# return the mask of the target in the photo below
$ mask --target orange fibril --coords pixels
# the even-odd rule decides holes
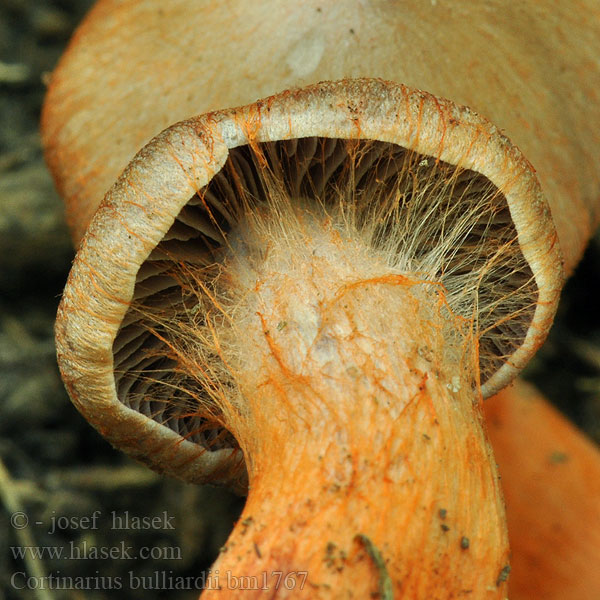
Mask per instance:
[[[253,594],[238,585],[280,571],[291,578],[271,596],[446,598],[454,597],[505,598],[509,566],[502,496],[483,422],[481,401],[512,380],[544,340],[555,312],[565,273],[572,270],[599,215],[598,112],[590,101],[600,86],[593,6],[561,7],[540,15],[536,4],[420,3],[334,3],[244,2],[196,5],[182,0],[167,3],[103,0],[92,10],[53,76],[42,122],[46,156],[69,207],[69,218],[79,249],[58,313],[57,342],[60,369],[74,404],[112,443],[156,469],[196,482],[217,481],[249,494],[244,513],[216,564],[225,597]],[[158,135],[127,164],[134,152],[165,126],[188,118]]]
[[[481,597],[503,597],[505,586],[496,582],[509,557],[497,477],[481,425],[472,341],[438,297],[438,286],[389,276],[390,266],[361,245],[311,217],[296,216],[297,232],[288,221],[283,239],[273,234],[260,245],[268,248],[263,262],[254,256],[235,268],[244,270],[234,324],[227,324],[222,351],[240,389],[240,405],[231,417],[225,408],[224,422],[242,446],[248,470],[249,490],[245,509],[214,568],[223,573],[255,577],[280,570],[307,573],[304,589],[294,589],[293,597],[332,598],[346,590],[361,599],[378,593],[382,575],[361,540],[368,539],[379,552],[395,594],[418,598],[435,597],[442,586],[447,594],[474,593]],[[266,592],[282,598],[290,591],[273,587]],[[472,540],[468,550],[460,549],[463,536]],[[243,589],[240,598],[252,593]],[[229,282],[237,276],[223,275]]]

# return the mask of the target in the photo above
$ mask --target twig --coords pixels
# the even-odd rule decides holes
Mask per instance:
[[[363,534],[357,534],[354,539],[362,544],[365,548],[369,556],[373,562],[379,574],[379,595],[382,600],[393,600],[393,594],[392,581],[387,569],[387,567],[380,551],[373,543],[369,537]]]
[[[4,505],[13,516],[17,513],[25,513],[18,494],[15,490],[15,485],[0,456],[0,497]],[[28,573],[38,581],[46,577],[46,572],[43,562],[41,558],[33,559],[29,553],[25,553],[24,558],[25,566]],[[31,547],[35,546],[35,541],[27,524],[24,528],[13,527],[19,544],[23,547]],[[41,587],[35,587],[34,591],[35,595],[38,600],[53,600],[53,596],[50,591]]]

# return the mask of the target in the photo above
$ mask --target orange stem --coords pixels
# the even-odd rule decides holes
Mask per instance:
[[[281,241],[275,235],[263,264],[245,268],[243,258],[232,267],[229,281],[242,290],[235,314],[242,327],[228,333],[224,328],[220,333],[245,400],[238,414],[224,409],[227,428],[234,433],[245,454],[249,480],[249,496],[242,515],[212,571],[214,585],[202,598],[303,597],[307,598],[370,597],[416,599],[470,597],[505,598],[508,550],[503,507],[493,459],[482,426],[480,394],[473,374],[476,368],[471,343],[443,301],[441,287],[400,277],[390,278],[373,257],[332,230],[312,232],[308,226],[297,247],[291,234]]]

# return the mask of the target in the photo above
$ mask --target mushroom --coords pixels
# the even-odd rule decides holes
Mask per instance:
[[[243,3],[189,8],[189,2],[104,2],[94,7],[53,76],[42,124],[47,157],[67,204],[78,251],[59,311],[57,333],[59,364],[71,398],[87,419],[113,443],[156,469],[195,481],[219,481],[250,493],[244,512],[215,568],[237,576],[293,572],[288,584],[310,597],[329,597],[340,588],[356,595],[402,593],[402,597],[505,597],[508,555],[503,506],[495,466],[482,424],[481,401],[511,380],[543,341],[555,310],[565,268],[570,273],[597,219],[598,177],[593,168],[598,116],[587,104],[598,88],[597,39],[584,12],[558,7],[552,16],[541,15],[533,2],[511,7],[456,2],[445,6],[339,3]],[[102,195],[136,149],[169,123],[204,112],[164,131],[134,157],[96,211]],[[431,91],[437,96],[383,80],[355,79],[308,85],[347,76],[385,77]],[[209,113],[295,86],[303,86],[239,108]],[[446,69],[437,67],[438,48],[445,48]],[[507,131],[513,143],[474,109]],[[231,66],[226,56],[243,56]]]

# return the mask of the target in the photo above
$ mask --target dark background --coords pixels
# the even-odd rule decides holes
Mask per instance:
[[[75,412],[62,386],[55,363],[53,340],[53,320],[73,254],[69,236],[63,222],[63,209],[44,164],[37,130],[47,74],[52,70],[76,25],[91,5],[93,0],[0,0],[0,517],[0,598],[35,598],[33,590],[16,591],[10,584],[14,572],[33,573],[32,566],[13,556],[11,547],[29,545],[69,549],[69,542],[79,549],[112,548],[133,547],[132,554],[144,546],[161,553],[167,547],[180,554],[177,559],[125,560],[124,554],[112,559],[78,560],[47,557],[36,565],[42,575],[105,577],[104,582],[88,580],[92,589],[122,582],[123,591],[114,590],[37,592],[38,598],[196,598],[198,591],[149,591],[147,579],[140,590],[132,590],[128,578],[152,577],[155,571],[172,577],[197,574],[210,566],[241,508],[241,500],[223,490],[187,485],[160,477],[115,451]],[[600,243],[597,236],[565,291],[556,323],[548,342],[527,370],[526,377],[535,382],[557,406],[591,437],[600,443],[600,310],[593,286],[598,285],[600,272]],[[113,530],[112,511],[119,517],[149,517],[166,514],[170,519],[156,529]],[[32,526],[23,530],[14,529],[9,518],[16,511],[24,511]],[[54,516],[73,518],[66,528],[48,534]],[[97,512],[97,529],[86,528],[85,518]],[[24,579],[19,575],[16,582],[22,586]]]

